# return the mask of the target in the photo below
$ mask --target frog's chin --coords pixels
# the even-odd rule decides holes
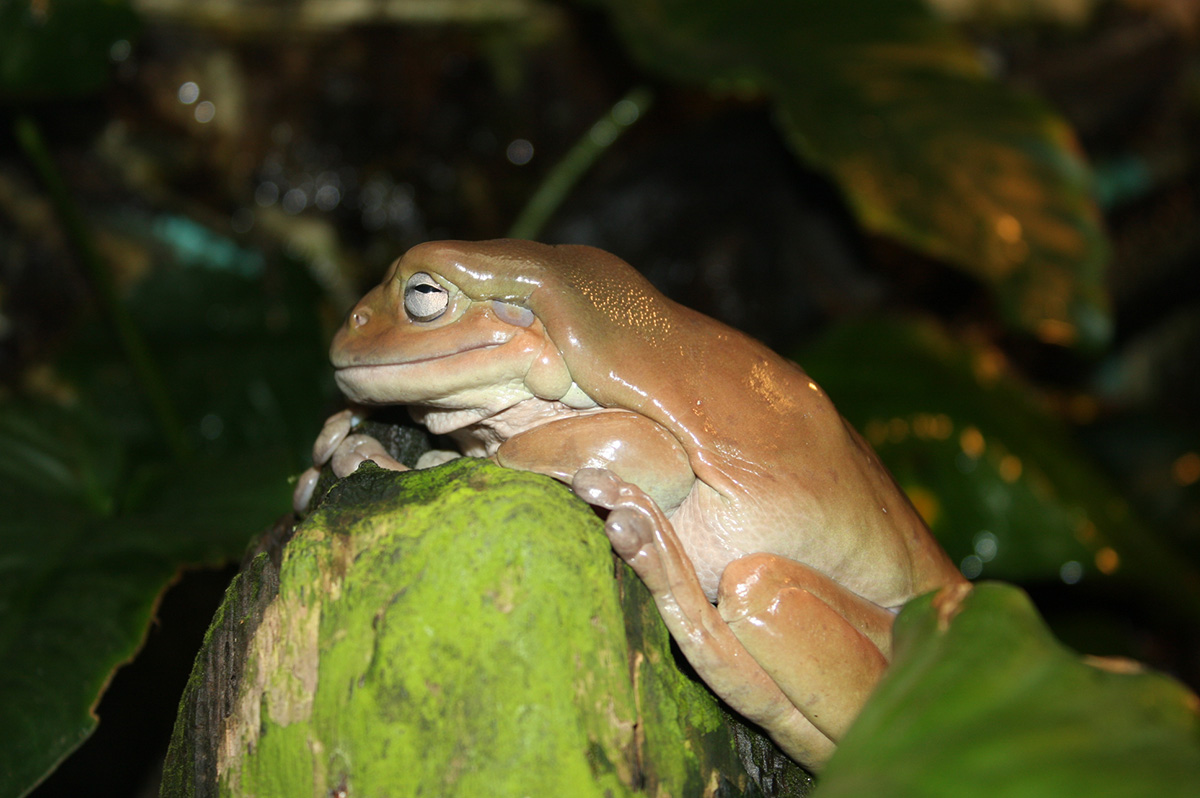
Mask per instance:
[[[352,402],[365,405],[397,405],[424,406],[456,411],[479,410],[486,417],[532,395],[524,385],[523,376],[529,365],[523,358],[507,358],[493,351],[494,347],[485,347],[439,359],[396,364],[346,366],[335,371],[335,381],[342,393]]]
[[[417,423],[423,426],[435,435],[445,435],[481,422],[495,414],[493,410],[482,408],[442,409],[426,406],[421,407],[409,406],[409,415]]]

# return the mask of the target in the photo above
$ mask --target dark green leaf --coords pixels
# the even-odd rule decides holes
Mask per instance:
[[[100,88],[108,81],[112,48],[117,42],[129,39],[137,29],[137,18],[127,0],[46,0],[42,2],[27,0],[0,0],[0,97],[42,98],[83,94]]]
[[[19,795],[34,785],[90,734],[96,724],[94,709],[114,669],[131,658],[141,644],[161,592],[183,564],[213,564],[241,554],[249,539],[288,507],[290,459],[276,451],[195,463],[150,475],[144,499],[136,508],[122,508],[129,498],[112,492],[122,476],[120,446],[82,413],[55,408],[31,408],[8,401],[0,406],[0,553],[0,795]]]
[[[1009,321],[1052,342],[1095,345],[1106,340],[1110,329],[1101,275],[1109,254],[1089,188],[1089,175],[1066,124],[1039,101],[1008,88],[988,75],[974,50],[919,0],[855,0],[839,3],[789,0],[731,3],[720,0],[606,0],[627,43],[644,64],[671,78],[720,88],[765,92],[773,98],[784,129],[796,152],[835,178],[864,225],[956,264],[993,288]]]
[[[1057,798],[1061,796],[1192,796],[1200,793],[1200,722],[1197,697],[1172,679],[1150,672],[1115,672],[1084,661],[1053,639],[1025,594],[1010,586],[990,582],[976,586],[961,604],[927,595],[909,603],[895,623],[895,654],[891,667],[823,773],[815,795],[821,798],[873,796],[1008,796],[1024,798]]]
[[[1005,372],[1003,357],[993,350],[956,343],[931,324],[877,320],[838,327],[803,355],[801,363],[825,388],[844,415],[864,433],[913,500],[949,554],[972,575],[1023,581],[1128,578],[1150,593],[1170,597],[1167,605],[1196,618],[1200,611],[1200,579],[1186,563],[1171,554],[1136,517],[1111,484],[1076,447],[1064,425],[1048,412],[1033,390]]]

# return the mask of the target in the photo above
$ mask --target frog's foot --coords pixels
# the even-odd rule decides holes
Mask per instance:
[[[407,466],[394,459],[377,439],[363,434],[350,434],[352,429],[362,421],[364,416],[361,410],[347,409],[328,417],[314,444],[312,454],[314,465],[317,469],[329,462],[337,478],[343,478],[354,472],[364,460],[371,460],[381,467],[390,470],[408,470]]]
[[[460,453],[455,451],[432,449],[421,454],[418,459],[415,465],[416,470],[422,470],[435,467],[445,463],[463,457]]]
[[[312,452],[313,467],[302,473],[298,479],[293,494],[293,507],[296,513],[303,514],[309,505],[319,479],[321,467],[328,462],[337,448],[348,435],[351,429],[362,420],[362,416],[352,409],[345,409],[327,418],[313,445]]]
[[[362,419],[362,414],[352,409],[346,409],[328,418],[313,447],[313,457],[314,467],[307,470],[299,477],[293,495],[293,506],[296,512],[302,514],[308,506],[319,479],[321,467],[329,462],[336,477],[343,478],[354,472],[363,461],[370,460],[383,468],[391,470],[408,470],[407,466],[393,458],[378,440],[367,435],[349,433]]]
[[[707,599],[693,567],[664,514],[644,492],[603,469],[581,469],[574,478],[573,489],[583,500],[610,510],[605,528],[616,553],[635,570],[651,593],[667,627],[687,660],[712,690],[732,708],[764,729],[790,757],[811,768],[822,766],[836,748],[833,739],[812,722],[756,659]],[[810,641],[802,636],[791,642],[803,646]]]

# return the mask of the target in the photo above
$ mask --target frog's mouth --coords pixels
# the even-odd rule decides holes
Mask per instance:
[[[445,351],[429,353],[415,353],[408,357],[400,356],[377,362],[365,361],[356,361],[354,357],[333,359],[333,366],[338,374],[360,370],[396,368],[416,365],[453,358],[460,355],[478,351],[498,348],[507,343],[508,339],[502,341],[490,340],[468,344],[449,351]]]
[[[340,373],[348,370],[405,367],[446,360],[475,352],[502,347],[512,339],[513,335],[503,331],[489,331],[484,335],[473,336],[465,340],[439,342],[425,339],[422,346],[413,346],[414,340],[401,345],[385,347],[388,353],[384,355],[378,354],[380,341],[363,341],[363,345],[343,344],[339,352],[336,343],[331,356],[332,365]]]

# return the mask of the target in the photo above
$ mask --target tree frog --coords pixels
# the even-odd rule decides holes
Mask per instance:
[[[670,632],[698,675],[731,707],[765,730],[791,758],[816,770],[826,761],[887,665],[894,611],[917,594],[965,581],[876,456],[804,370],[746,335],[665,298],[624,261],[597,248],[501,241],[425,243],[409,250],[353,309],[331,345],[339,388],[357,407],[400,404],[433,433],[450,436],[465,454],[556,477],[607,514],[605,528],[614,549],[646,583]],[[345,477],[367,458],[386,468],[401,468],[374,439],[350,434],[357,410],[332,416],[314,445],[314,461]],[[297,487],[297,506],[308,504],[316,471],[307,472]]]

